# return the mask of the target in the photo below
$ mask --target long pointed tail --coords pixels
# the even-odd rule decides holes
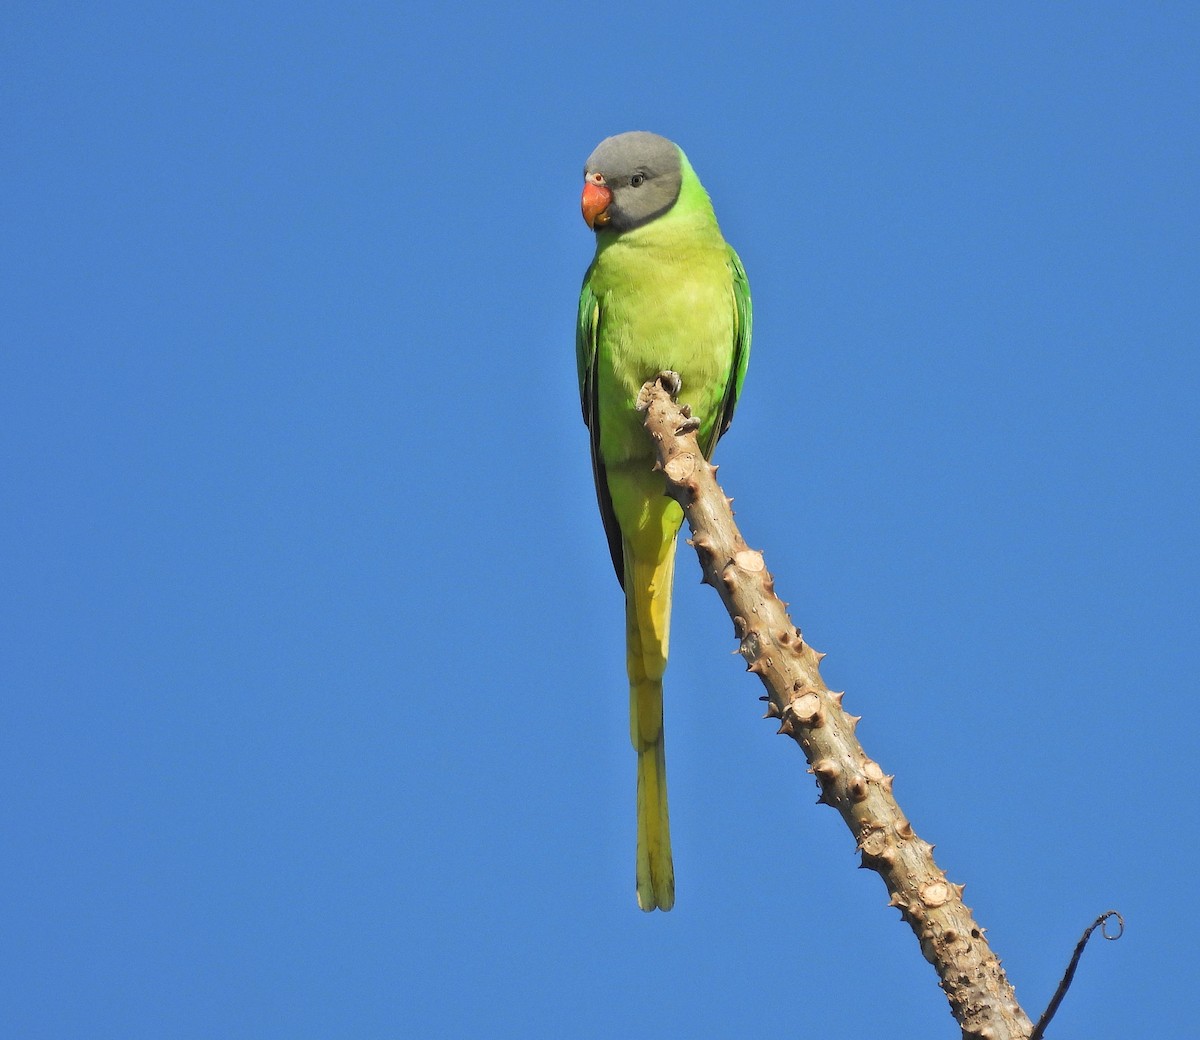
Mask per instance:
[[[630,687],[631,739],[637,755],[637,853],[636,877],[638,906],[643,910],[670,910],[674,903],[674,876],[670,840],[663,731],[662,679],[667,659],[676,538],[670,537],[657,547],[658,552],[649,558],[636,557],[628,540],[624,546],[627,633],[627,665]]]

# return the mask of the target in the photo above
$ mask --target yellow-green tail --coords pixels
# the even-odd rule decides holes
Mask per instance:
[[[670,841],[663,728],[662,678],[668,657],[669,627],[676,540],[673,536],[659,543],[654,554],[638,558],[628,538],[624,543],[627,638],[627,665],[630,687],[631,740],[637,755],[637,851],[636,872],[637,900],[641,910],[670,910],[674,903],[674,877]]]

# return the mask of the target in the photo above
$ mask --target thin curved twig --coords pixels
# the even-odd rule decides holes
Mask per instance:
[[[1045,1029],[1053,1017],[1072,982],[1080,957],[1094,930],[1099,926],[1105,940],[1115,941],[1124,934],[1124,921],[1122,916],[1117,910],[1110,910],[1099,916],[1084,932],[1076,946],[1072,957],[1061,981],[1048,1006],[1031,1033],[1029,1040],[1042,1040]],[[1115,934],[1109,935],[1105,926],[1108,919],[1115,916],[1118,922],[1118,929]]]

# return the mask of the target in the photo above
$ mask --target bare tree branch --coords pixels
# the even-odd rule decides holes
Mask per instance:
[[[951,883],[932,858],[932,845],[917,836],[892,794],[892,778],[866,754],[854,733],[858,719],[842,710],[842,693],[831,692],[818,673],[822,655],[806,644],[776,594],[761,553],[748,547],[734,523],[729,502],[715,480],[716,469],[704,459],[695,437],[696,421],[675,403],[665,386],[679,385],[666,374],[645,384],[639,397],[668,490],[684,509],[706,581],[716,589],[729,612],[748,670],[757,674],[767,689],[767,716],[780,719],[779,732],[791,736],[802,749],[821,790],[819,801],[837,809],[854,836],[864,866],[879,873],[890,894],[889,905],[897,906],[919,940],[922,954],[934,966],[965,1040],[1027,1040],[1033,1025],[1018,1003],[998,959],[984,939],[984,932],[962,900],[963,886]]]

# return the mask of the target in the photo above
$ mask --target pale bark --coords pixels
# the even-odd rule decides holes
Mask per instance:
[[[780,729],[801,747],[821,790],[820,801],[837,809],[854,837],[864,866],[880,874],[890,895],[889,905],[897,907],[918,938],[922,954],[935,967],[952,1012],[967,1040],[1026,1040],[1033,1029],[981,928],[962,901],[963,886],[950,882],[934,860],[931,845],[917,835],[892,794],[892,778],[865,753],[854,732],[858,719],[842,710],[842,693],[831,692],[818,673],[822,655],[805,643],[780,600],[760,552],[747,547],[734,522],[729,501],[715,480],[716,468],[705,460],[695,439],[695,424],[658,379],[647,383],[639,397],[669,493],[683,506],[706,582],[715,587],[730,614],[748,670],[758,675],[766,688],[767,716],[780,719]]]

